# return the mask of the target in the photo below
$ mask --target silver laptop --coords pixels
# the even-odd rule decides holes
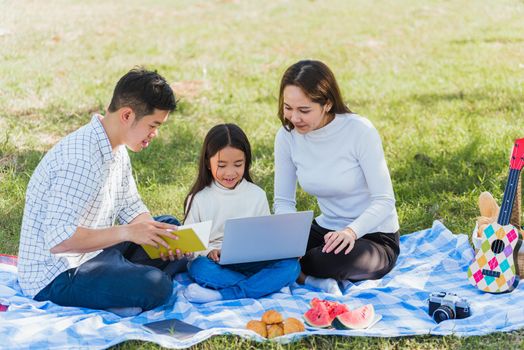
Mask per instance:
[[[305,255],[311,225],[313,218],[313,211],[304,211],[300,212],[265,216],[230,219],[225,221],[224,236],[219,264],[223,265],[227,264],[242,263],[299,257]]]

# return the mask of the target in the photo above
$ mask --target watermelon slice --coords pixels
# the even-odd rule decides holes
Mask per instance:
[[[317,298],[313,298],[310,303],[313,308],[319,306],[317,305],[321,304],[325,305],[328,311],[330,316],[333,319],[340,314],[350,311],[348,307],[344,304],[333,301],[326,300],[322,300]]]
[[[375,318],[375,313],[374,308],[372,304],[367,304],[357,309],[340,314],[335,318],[332,324],[336,329],[364,329],[370,326],[373,322]]]
[[[350,311],[348,307],[344,304],[340,304],[336,303],[338,304],[332,306],[328,309],[329,311],[330,317],[332,317],[334,319],[341,314],[345,313]]]
[[[334,301],[322,300],[317,298],[313,298],[310,303],[312,307],[307,311],[304,315],[305,322],[309,325],[313,327],[325,328],[330,327],[334,319],[339,315],[350,311],[348,307],[344,304],[339,303]]]
[[[329,311],[326,305],[322,303],[318,303],[307,311],[303,316],[306,323],[307,324],[313,327],[325,328],[330,327],[333,320],[329,313]]]

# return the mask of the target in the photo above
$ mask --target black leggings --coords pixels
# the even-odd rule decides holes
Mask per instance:
[[[324,235],[331,231],[318,225],[315,220],[311,227],[306,253],[300,260],[302,271],[307,275],[324,278],[333,278],[337,280],[348,280],[355,281],[371,279],[379,279],[388,273],[395,265],[399,252],[399,232],[393,233],[369,233],[356,240],[353,248],[349,254],[345,255],[343,250],[339,254],[329,253],[323,253],[322,249],[324,245]]]

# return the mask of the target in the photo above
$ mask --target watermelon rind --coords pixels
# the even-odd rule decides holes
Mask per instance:
[[[375,318],[375,313],[374,308],[372,304],[368,304],[359,308],[339,315],[333,320],[332,325],[335,328],[339,330],[356,329],[364,329],[370,326],[373,322]]]
[[[332,323],[327,323],[323,325],[318,325],[309,323],[307,318],[304,317],[304,322],[306,325],[307,326],[311,328],[318,328],[325,329],[330,328],[332,327]]]

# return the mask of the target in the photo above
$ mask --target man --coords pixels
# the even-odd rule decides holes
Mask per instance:
[[[185,268],[187,260],[177,251],[176,259],[170,250],[169,257],[153,260],[148,258],[140,245],[145,244],[168,247],[162,236],[177,238],[173,233],[177,228],[175,219],[163,217],[162,223],[153,219],[138,194],[126,148],[139,153],[158,135],[158,129],[168,118],[169,113],[176,108],[175,95],[165,79],[157,73],[137,68],[124,75],[116,85],[106,116],[94,115],[91,122],[64,138],[47,153],[36,168],[28,185],[19,248],[19,282],[25,294],[39,301],[49,300],[60,305],[112,310],[117,313],[134,313],[154,308],[166,302],[172,294],[171,275]]]

